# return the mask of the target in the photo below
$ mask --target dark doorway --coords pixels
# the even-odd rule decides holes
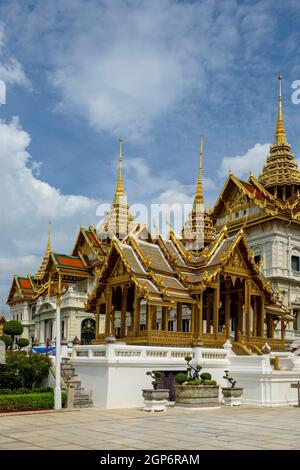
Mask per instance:
[[[91,344],[91,341],[96,338],[95,337],[95,329],[96,323],[94,319],[87,318],[82,321],[81,326],[81,344]]]
[[[176,383],[175,378],[178,373],[184,371],[159,371],[163,374],[159,382],[158,388],[169,389],[169,400],[171,401],[175,401],[175,387]]]

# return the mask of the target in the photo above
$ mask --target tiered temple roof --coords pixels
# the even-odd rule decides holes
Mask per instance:
[[[196,252],[201,250],[202,248],[210,243],[214,237],[215,231],[214,225],[209,213],[204,207],[204,202],[202,186],[202,181],[203,171],[202,167],[203,155],[203,137],[201,137],[200,144],[200,160],[196,192],[191,213],[190,213],[182,231],[183,242],[188,249]]]
[[[105,290],[107,281],[115,270],[120,274],[120,269],[116,268],[120,259],[127,273],[138,288],[144,298],[152,305],[171,306],[177,300],[187,303],[195,302],[193,294],[213,283],[222,270],[235,255],[236,266],[250,271],[254,281],[265,294],[270,305],[277,304],[277,299],[268,282],[261,273],[259,268],[255,262],[253,255],[246,241],[242,230],[234,236],[229,237],[225,227],[211,244],[207,246],[199,256],[191,256],[180,240],[174,238],[174,234],[167,240],[160,238],[147,242],[128,235],[126,243],[122,243],[115,238],[113,242],[107,259],[97,277],[96,287],[90,295],[87,309],[91,312],[95,311],[97,301]],[[285,310],[280,306],[282,315]]]
[[[285,132],[282,105],[282,92],[281,87],[282,77],[279,76],[278,114],[277,121],[277,125],[275,135],[275,142],[270,148],[270,152],[267,158],[266,164],[264,166],[262,174],[260,175],[259,180],[264,186],[273,192],[277,193],[278,187],[287,186],[296,186],[300,185],[300,173],[290,146],[287,141]],[[282,198],[285,200],[287,195],[281,194]]]
[[[34,282],[34,278],[28,274],[27,277],[22,277],[15,274],[13,280],[11,288],[9,294],[7,302],[8,304],[12,302],[21,301],[29,301],[34,298],[37,292],[37,287]]]
[[[261,210],[249,218],[247,214],[245,218],[245,223],[255,223],[263,218],[276,217],[299,223],[300,219],[300,172],[290,146],[287,141],[284,125],[282,107],[282,99],[281,82],[282,78],[280,75],[279,80],[278,113],[274,144],[271,145],[269,154],[261,175],[257,178],[250,174],[248,180],[244,181],[236,177],[230,171],[226,182],[215,205],[211,214],[214,220],[221,219],[226,215],[226,221],[230,227],[233,225],[239,226],[242,220],[239,216],[237,221],[233,216],[234,212],[242,209],[246,210],[254,206]]]
[[[122,172],[122,162],[123,158],[122,145],[122,141],[120,138],[120,146],[119,163],[117,184],[114,199],[110,209],[98,231],[98,235],[100,239],[110,238],[115,235],[119,239],[124,238],[134,227],[134,219],[130,212],[126,194],[124,188]]]

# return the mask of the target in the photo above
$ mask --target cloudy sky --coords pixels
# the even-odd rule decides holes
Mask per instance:
[[[288,138],[297,157],[299,153],[300,106],[292,103],[292,83],[300,78],[299,52],[300,42],[300,6],[297,0],[273,1],[153,0],[0,0],[0,79],[6,83],[6,104],[1,105],[0,140],[0,213],[1,217],[0,248],[0,310],[4,307],[12,273],[24,274],[36,271],[46,243],[48,220],[52,221],[53,247],[57,251],[70,253],[80,224],[97,223],[96,208],[99,203],[111,201],[115,185],[119,135],[124,139],[125,185],[130,203],[173,202],[189,202],[193,194],[197,171],[200,135],[204,134],[204,183],[206,206],[212,207],[230,167],[239,177],[246,178],[250,169],[257,174],[262,166],[274,135],[276,116],[277,75],[280,71],[284,76],[284,111]]]

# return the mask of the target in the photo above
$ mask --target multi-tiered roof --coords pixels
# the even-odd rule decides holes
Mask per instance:
[[[277,122],[274,142],[270,147],[269,154],[261,174],[258,179],[250,173],[249,177],[247,181],[242,180],[234,175],[230,172],[223,188],[212,212],[212,216],[217,225],[223,226],[226,222],[230,231],[234,226],[239,227],[243,220],[248,225],[257,223],[258,220],[267,219],[271,217],[276,217],[299,224],[300,218],[300,172],[289,143],[287,141],[284,125],[282,105],[282,92],[281,85],[282,77],[279,76],[278,111]],[[259,211],[250,212],[251,207],[256,207]],[[241,211],[245,213],[241,217]]]
[[[119,239],[123,239],[134,226],[133,220],[134,219],[130,212],[126,194],[124,188],[122,172],[122,162],[123,158],[122,145],[122,141],[120,138],[120,146],[119,163],[117,184],[113,202],[110,209],[98,231],[98,235],[101,239],[110,238],[115,235]]]
[[[276,195],[285,201],[286,199],[295,194],[295,191],[300,188],[300,173],[289,143],[287,141],[284,124],[282,105],[282,91],[281,87],[282,77],[279,76],[278,112],[278,113],[274,144],[270,146],[270,151],[265,165],[259,179],[263,186],[268,189],[271,193]]]
[[[188,249],[192,251],[198,252],[211,242],[215,233],[215,229],[209,213],[204,207],[203,188],[203,137],[200,138],[200,156],[199,169],[195,196],[191,213],[190,213],[182,231],[183,242]]]

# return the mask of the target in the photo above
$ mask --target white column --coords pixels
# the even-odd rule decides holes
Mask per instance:
[[[61,398],[61,390],[60,386],[61,378],[61,374],[60,370],[61,364],[61,329],[60,308],[60,300],[58,297],[56,305],[56,362],[55,384],[54,397],[54,409],[62,409]]]
[[[43,320],[41,321],[40,322],[40,327],[39,342],[41,343],[45,343],[45,321]]]
[[[52,323],[52,341],[55,339],[56,335],[56,319],[54,319]]]

